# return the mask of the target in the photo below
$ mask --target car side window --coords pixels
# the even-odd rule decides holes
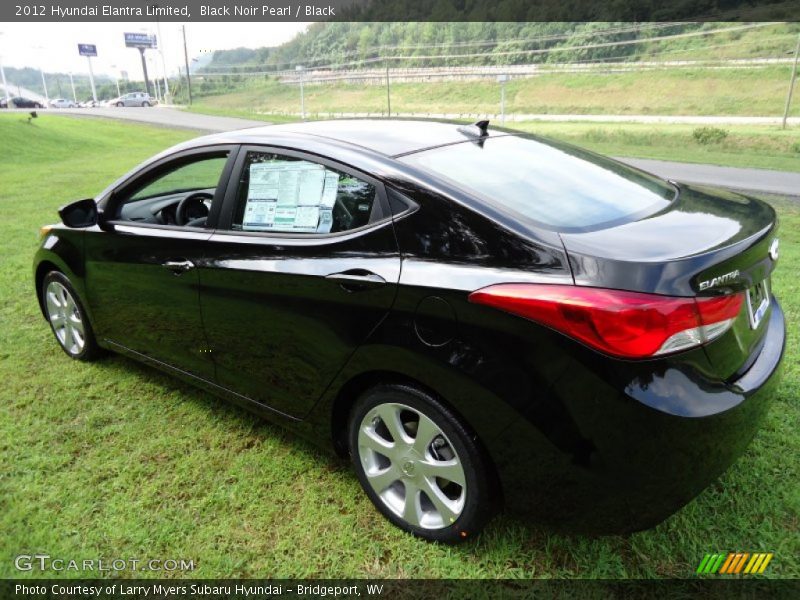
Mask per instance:
[[[151,174],[146,174],[125,190],[116,207],[115,216],[116,220],[131,221],[150,224],[204,226],[203,218],[208,216],[212,200],[220,183],[221,176],[228,159],[228,151],[222,151],[213,154],[179,158]],[[178,210],[181,201],[191,196],[189,204]]]
[[[352,175],[312,161],[268,152],[247,152],[238,188],[232,229],[242,231],[265,231],[302,234],[343,232],[361,227],[370,223],[377,194],[376,186]]]

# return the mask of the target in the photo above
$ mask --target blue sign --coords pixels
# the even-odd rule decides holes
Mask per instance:
[[[125,33],[124,35],[126,47],[143,48],[156,48],[157,46],[156,35],[145,33]]]
[[[92,44],[78,44],[79,54],[82,56],[97,57],[97,50],[96,45]]]

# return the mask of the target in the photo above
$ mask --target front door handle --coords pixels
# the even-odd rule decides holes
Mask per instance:
[[[161,264],[162,266],[176,275],[179,275],[191,269],[195,268],[195,264],[189,260],[182,261],[167,261]]]
[[[347,271],[329,274],[325,278],[339,283],[340,286],[347,291],[359,291],[379,287],[386,284],[386,280],[378,274],[362,269],[353,269]]]

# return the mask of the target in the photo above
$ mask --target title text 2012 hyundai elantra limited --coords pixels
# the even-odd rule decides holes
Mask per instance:
[[[694,497],[728,467],[750,442],[770,402],[784,350],[785,320],[769,284],[778,255],[775,212],[766,204],[741,194],[666,181],[570,145],[477,124],[357,120],[272,126],[202,137],[167,150],[124,176],[95,198],[76,202],[60,210],[63,224],[46,228],[33,267],[40,306],[62,348],[73,358],[89,361],[106,349],[142,360],[212,391],[350,457],[361,485],[378,510],[398,526],[430,540],[455,541],[475,535],[499,507],[571,530],[609,532],[640,529],[658,523]]]

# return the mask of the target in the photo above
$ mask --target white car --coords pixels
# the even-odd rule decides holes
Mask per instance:
[[[59,98],[58,99],[54,99],[50,101],[50,106],[54,108],[76,108],[77,104],[73,101],[67,99]]]
[[[128,106],[149,107],[157,103],[150,95],[144,92],[133,92],[121,96],[110,101],[108,105],[113,105],[119,107]]]

